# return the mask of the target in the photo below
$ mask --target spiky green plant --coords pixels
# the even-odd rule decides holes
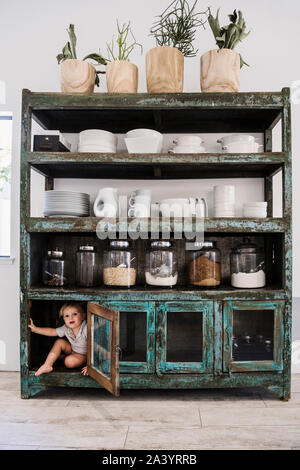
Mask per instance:
[[[62,50],[62,53],[58,54],[56,58],[59,64],[65,60],[70,59],[77,59],[76,49],[77,41],[75,32],[75,28],[73,24],[70,24],[67,30],[69,36],[69,40],[66,44]],[[97,63],[93,66],[102,65],[107,65],[107,60],[99,53],[93,53],[84,57],[83,60],[89,59],[93,60]],[[99,79],[98,74],[105,73],[104,71],[97,71],[96,69],[95,76],[95,85],[99,87]]]
[[[205,12],[196,12],[196,7],[198,0],[195,0],[192,6],[190,6],[188,0],[174,0],[161,15],[157,15],[157,19],[150,30],[150,35],[154,36],[157,46],[171,46],[180,50],[185,57],[194,57],[197,52],[193,44],[197,29],[200,26],[204,27],[206,20],[204,18]]]
[[[221,27],[219,21],[218,14],[219,16],[219,8],[217,11],[216,17],[213,17],[210,7],[208,9],[208,21],[216,41],[217,46],[221,49],[223,48],[230,49],[234,49],[237,44],[250,34],[249,30],[246,34],[246,24],[241,11],[236,12],[236,10],[234,10],[233,14],[228,15],[231,23],[227,25]],[[248,64],[244,61],[240,54],[240,66],[241,68],[244,64],[248,66]]]
[[[135,47],[140,47],[142,54],[143,50],[142,45],[137,42],[133,34],[131,27],[131,22],[126,23],[125,22],[121,28],[117,19],[117,38],[115,43],[114,39],[114,35],[110,43],[107,43],[107,48],[108,58],[107,60],[111,61],[118,60],[122,60],[129,61],[129,57],[131,53]],[[132,42],[129,45],[128,40],[131,35]],[[115,53],[115,45],[117,48],[117,53]]]

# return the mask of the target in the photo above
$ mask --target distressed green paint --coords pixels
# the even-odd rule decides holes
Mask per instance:
[[[156,353],[157,359],[157,369],[160,375],[170,373],[208,373],[212,371],[213,367],[213,353],[214,349],[213,332],[213,303],[208,301],[196,302],[187,301],[178,303],[174,302],[166,302],[158,305],[157,310],[157,349]],[[168,312],[197,312],[202,315],[202,329],[203,333],[202,352],[202,361],[196,362],[167,362],[167,346],[168,342],[167,329],[167,320]]]
[[[223,337],[224,345],[224,371],[235,372],[262,371],[281,371],[283,368],[283,349],[284,327],[284,309],[285,305],[284,301],[262,301],[258,302],[236,301],[228,301],[224,303],[224,333]],[[274,312],[273,361],[232,361],[233,317],[234,310],[248,310],[251,316],[251,311],[260,310],[270,310]]]
[[[264,233],[275,232],[284,233],[286,230],[286,223],[284,219],[280,218],[250,219],[238,218],[204,218],[204,228],[206,232],[218,232],[218,231],[231,233],[240,232],[249,232]],[[98,223],[102,220],[96,217],[68,218],[52,218],[29,218],[26,222],[26,228],[28,232],[44,232],[53,233],[57,232],[61,233],[66,232],[95,232]],[[116,231],[123,231],[129,228],[129,224],[133,219],[128,218],[128,222],[110,219],[104,219],[107,224],[107,230]],[[170,229],[174,231],[174,226],[183,226],[182,219],[175,218],[170,220]],[[196,222],[192,222],[190,227],[192,231],[196,231]],[[159,220],[159,230],[162,231],[162,225],[166,222]],[[151,225],[149,220],[148,225],[148,229],[150,232]]]
[[[146,312],[147,316],[147,329],[146,333],[147,337],[147,350],[146,354],[147,360],[146,362],[128,362],[120,360],[120,373],[155,373],[155,304],[152,302],[129,302],[110,300],[112,301],[100,302],[104,306],[120,312]]]

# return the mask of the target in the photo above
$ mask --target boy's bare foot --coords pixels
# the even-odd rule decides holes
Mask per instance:
[[[37,376],[41,375],[45,373],[49,373],[53,371],[53,367],[46,364],[43,364],[37,371],[35,374],[35,376]]]

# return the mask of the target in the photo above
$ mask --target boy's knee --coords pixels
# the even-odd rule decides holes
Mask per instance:
[[[77,362],[76,359],[71,356],[66,356],[64,362],[65,366],[68,368],[73,368],[77,366]]]

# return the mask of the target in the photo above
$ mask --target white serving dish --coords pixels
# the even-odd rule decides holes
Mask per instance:
[[[114,145],[118,144],[117,143],[117,136],[112,133],[108,131],[96,129],[89,129],[83,131],[79,133],[79,143],[82,144],[97,144],[103,142],[110,143]]]
[[[257,153],[262,146],[255,142],[235,142],[222,146],[222,151],[225,153]]]
[[[227,145],[232,143],[241,142],[245,142],[252,143],[256,141],[255,137],[251,135],[239,134],[230,134],[232,135],[224,136],[216,141],[221,144],[223,145]]]

